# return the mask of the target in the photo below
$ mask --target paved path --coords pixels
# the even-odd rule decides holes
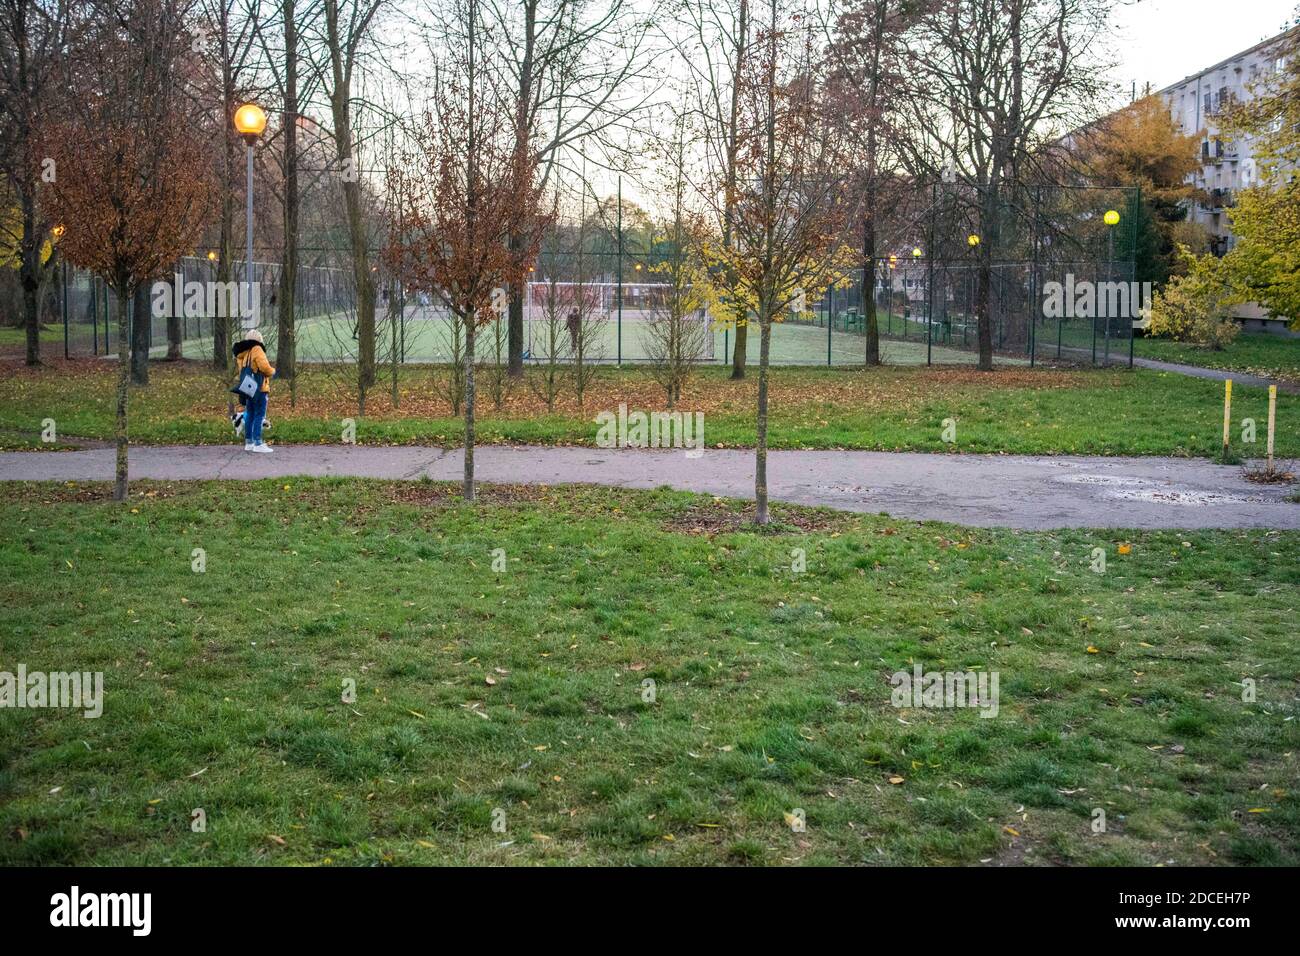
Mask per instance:
[[[1221,381],[1231,378],[1235,385],[1265,388],[1275,384],[1281,393],[1300,393],[1300,383],[1249,374],[1236,371],[1217,369],[1134,356],[1133,366],[1159,371],[1170,372],[1204,380]],[[1111,352],[1109,367],[1127,367],[1129,359],[1127,350],[1125,346],[1120,353]],[[1065,348],[1063,352],[1070,353],[1080,360],[1091,360],[1091,351],[1087,349]],[[1099,351],[1098,360],[1102,358]]]
[[[1154,370],[1172,372],[1192,377],[1217,381],[1223,381],[1231,377],[1235,385],[1267,388],[1270,385],[1277,385],[1279,392],[1286,393],[1300,393],[1300,386],[1295,383],[1233,371],[1207,368],[1203,367],[1136,357],[1133,365]],[[1117,364],[1112,355],[1112,364]]]
[[[1300,530],[1300,504],[1285,501],[1295,487],[1247,483],[1241,468],[1188,459],[1043,457],[837,451],[775,451],[769,454],[769,483],[773,500],[982,526],[1033,529],[1068,527],[1203,528],[1260,527]],[[483,482],[548,484],[583,483],[636,488],[672,487],[723,496],[753,499],[753,452],[746,450],[709,450],[693,460],[683,451],[613,450],[574,447],[482,446],[476,452],[478,477]],[[160,479],[248,479],[297,475],[456,480],[462,467],[461,451],[423,447],[321,446],[280,446],[273,455],[254,455],[237,446],[142,446],[130,449],[131,477]],[[113,449],[100,448],[69,452],[0,452],[0,480],[108,480],[113,474]]]

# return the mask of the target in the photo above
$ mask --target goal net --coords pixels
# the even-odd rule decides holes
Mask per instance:
[[[534,281],[527,283],[524,306],[526,348],[533,358],[544,357],[555,334],[544,327],[553,322],[567,329],[575,318],[584,325],[598,326],[599,361],[648,362],[654,352],[652,327],[655,322],[666,320],[671,302],[671,287],[664,284],[592,282],[588,283]],[[687,322],[698,323],[702,346],[700,362],[715,360],[715,339],[707,309],[698,308],[689,317]]]

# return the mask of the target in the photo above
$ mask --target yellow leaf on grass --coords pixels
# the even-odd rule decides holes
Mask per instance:
[[[889,778],[889,783],[895,785],[901,784],[905,782],[905,778],[896,775]]]
[[[1017,837],[1021,835],[1018,831],[1013,828],[1009,826],[1004,826],[1003,830],[1009,834]]]

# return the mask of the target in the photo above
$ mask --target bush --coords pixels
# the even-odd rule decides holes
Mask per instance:
[[[1186,270],[1185,274],[1172,277],[1164,290],[1154,298],[1148,334],[1219,350],[1230,344],[1239,332],[1239,326],[1231,317],[1231,306],[1243,301],[1222,260],[1211,255],[1197,256],[1185,246],[1179,246],[1179,257]]]

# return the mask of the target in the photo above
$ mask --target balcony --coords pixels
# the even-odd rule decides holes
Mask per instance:
[[[1233,190],[1225,188],[1214,188],[1207,191],[1206,199],[1202,206],[1208,211],[1214,213],[1221,212],[1225,209],[1230,208],[1235,204]]]

